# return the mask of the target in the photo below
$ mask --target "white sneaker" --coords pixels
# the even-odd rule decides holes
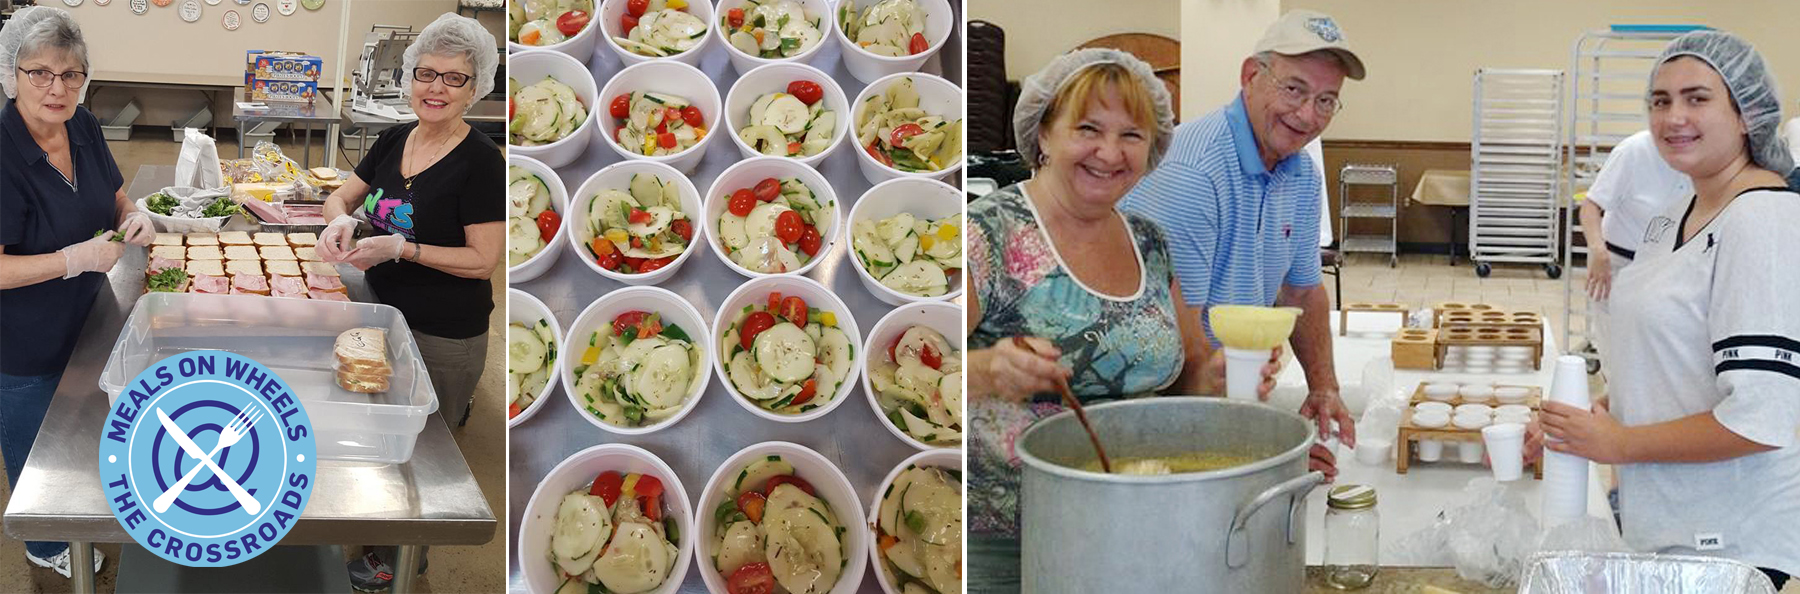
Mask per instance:
[[[65,578],[71,578],[71,553],[66,549],[57,555],[48,559],[35,556],[27,552],[27,557],[30,562],[38,566],[52,569]],[[96,547],[93,551],[94,563],[94,572],[99,573],[105,559],[104,553]]]

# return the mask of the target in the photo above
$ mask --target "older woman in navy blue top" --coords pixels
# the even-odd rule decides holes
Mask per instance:
[[[95,117],[80,105],[89,68],[86,46],[78,26],[64,10],[35,6],[19,11],[0,33],[0,84],[9,100],[0,112],[0,334],[6,338],[0,348],[0,448],[9,482],[17,481],[88,313],[106,277],[128,245],[146,246],[155,235],[149,216],[136,210],[123,191],[123,178],[106,145]],[[65,543],[27,543],[28,560],[68,577],[71,572]],[[96,568],[103,560],[96,550]]]

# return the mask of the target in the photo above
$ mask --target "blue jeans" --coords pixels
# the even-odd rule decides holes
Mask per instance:
[[[20,376],[0,374],[0,455],[4,456],[7,479],[14,491],[55,392],[62,376],[60,372],[55,374],[39,376]],[[47,559],[63,552],[69,546],[64,542],[26,542],[27,552],[34,556]]]

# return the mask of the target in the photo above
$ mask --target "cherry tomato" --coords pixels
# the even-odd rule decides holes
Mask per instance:
[[[781,213],[775,221],[775,234],[784,243],[793,243],[798,241],[803,234],[804,223],[797,212],[789,210]]]
[[[696,107],[691,105],[681,109],[681,119],[690,126],[696,128],[705,128],[705,121],[702,112]]]
[[[683,110],[671,107],[664,108],[663,119],[665,123],[677,121],[685,121]]]
[[[637,269],[639,273],[645,273],[665,267],[674,261],[674,256],[646,260],[641,268]]]
[[[660,135],[668,132],[667,126],[669,121],[665,119],[666,120],[659,121],[655,128],[655,132]]]
[[[739,189],[730,196],[728,204],[728,209],[731,214],[742,217],[748,215],[754,209],[756,202],[753,192],[746,187],[745,189]]]
[[[632,224],[643,224],[651,222],[654,218],[645,210],[633,208],[628,215],[628,222]]]
[[[816,83],[805,80],[797,80],[790,83],[787,88],[787,93],[794,96],[802,102],[809,106],[813,105],[822,98],[823,92],[822,87]]]
[[[745,491],[739,495],[736,501],[738,509],[744,513],[752,522],[760,524],[766,505],[766,497],[761,493],[754,491]]]
[[[536,220],[536,225],[540,232],[540,236],[543,241],[548,242],[552,240],[561,222],[561,218],[559,214],[551,210],[546,210],[539,214]]]
[[[868,154],[876,161],[888,167],[893,167],[894,163],[891,158],[878,148],[879,141],[872,141],[865,149]]]
[[[627,257],[623,257],[624,265],[630,268],[630,272],[634,274],[638,272],[645,263],[647,261],[643,258]]]
[[[787,147],[787,155],[795,155],[800,153],[803,146],[801,142],[790,142]]]
[[[928,42],[922,33],[915,33],[909,41],[909,54],[918,54],[928,50]]]
[[[635,330],[640,324],[649,314],[646,312],[633,310],[621,314],[615,317],[612,324],[615,336],[622,336],[629,329]]]
[[[627,0],[626,7],[627,14],[636,17],[641,17],[647,10],[649,4],[649,0]]]
[[[898,126],[892,131],[890,139],[890,145],[896,147],[902,147],[904,139],[924,133],[924,129],[920,126],[916,124],[909,123]]]
[[[650,495],[640,496],[639,499],[642,505],[642,512],[645,517],[652,521],[661,521],[663,514],[660,503],[661,493],[652,496]]]
[[[631,30],[635,29],[639,23],[639,17],[628,14],[621,15],[621,26],[625,34],[629,34]]]
[[[757,562],[743,565],[729,576],[727,586],[728,594],[771,594],[775,589],[776,584],[769,564],[765,562]]]
[[[641,239],[637,237],[629,237],[629,245],[633,248],[640,248],[644,246]]]
[[[768,297],[766,310],[774,314],[779,312],[783,302],[783,295],[779,292],[771,292]]]
[[[579,33],[590,21],[590,15],[583,11],[575,10],[563,14],[556,19],[556,27],[564,36],[572,37]]]
[[[693,233],[692,226],[687,219],[673,221],[670,226],[671,230],[684,241],[691,242]]]
[[[803,479],[792,475],[780,475],[770,479],[767,483],[765,488],[765,492],[773,492],[774,489],[781,484],[792,484],[809,495],[817,495],[812,485]]]
[[[734,28],[741,27],[745,21],[745,13],[743,9],[739,8],[733,8],[728,11],[728,24]]]
[[[609,507],[621,496],[623,476],[615,471],[607,471],[600,474],[592,483],[589,494],[601,497]]]
[[[740,346],[746,349],[750,349],[756,336],[762,332],[775,325],[775,319],[772,314],[762,311],[758,311],[750,314],[745,320],[740,329]]]
[[[802,391],[796,395],[794,399],[790,402],[790,405],[801,405],[813,399],[816,393],[816,379],[809,379],[804,382]]]
[[[634,491],[638,494],[644,496],[656,496],[661,495],[664,491],[664,487],[659,478],[645,474],[640,474],[637,482],[634,487]]]
[[[942,361],[941,355],[934,349],[929,346],[925,346],[921,351],[920,355],[921,363],[935,370],[940,368]]]
[[[508,418],[511,419],[517,417],[521,413],[521,409],[517,403],[513,403],[509,405],[509,411]]]
[[[763,179],[754,186],[754,193],[757,199],[764,202],[770,202],[780,195],[781,184],[779,180],[771,177]]]
[[[804,299],[798,296],[788,296],[783,301],[779,310],[783,316],[789,321],[800,327],[804,328],[807,322],[808,307]]]
[[[511,98],[508,98],[508,117],[509,121],[513,118],[516,111],[516,106],[513,102]]]
[[[623,119],[629,117],[630,97],[629,93],[619,94],[610,104],[610,115],[615,118]]]
[[[809,256],[817,256],[822,246],[822,237],[815,226],[808,225],[804,229],[799,241],[799,248]]]

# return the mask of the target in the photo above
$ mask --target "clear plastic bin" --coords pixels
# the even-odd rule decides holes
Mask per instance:
[[[133,379],[153,363],[184,352],[199,350],[223,350],[253,359],[276,373],[304,406],[315,431],[319,459],[403,464],[410,459],[418,433],[439,404],[406,321],[398,310],[388,305],[274,298],[257,296],[177,293],[149,293],[140,298],[121,331],[99,383],[112,404]],[[355,394],[337,386],[333,369],[335,340],[341,332],[358,327],[377,327],[387,331],[388,356],[394,370],[387,393]]]
[[[1762,572],[1752,566],[1728,559],[1712,557],[1620,553],[1550,552],[1535,555],[1528,566],[1519,593],[1527,594],[1776,594],[1772,584]]]

